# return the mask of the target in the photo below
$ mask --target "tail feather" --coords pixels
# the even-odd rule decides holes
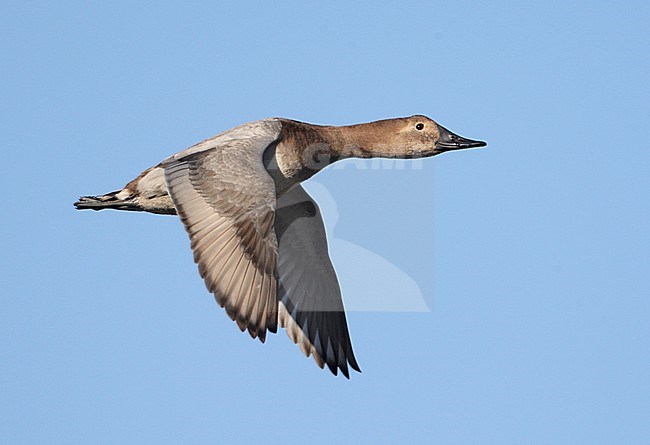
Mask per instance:
[[[176,211],[173,203],[168,193],[164,177],[164,170],[159,165],[146,170],[135,179],[127,184],[123,189],[99,196],[83,196],[73,205],[79,210],[89,209],[96,210],[111,209],[133,211],[143,211],[156,214],[164,214],[175,215]]]
[[[74,203],[75,209],[80,210],[89,209],[99,211],[97,210],[109,209],[139,211],[143,210],[137,203],[135,197],[132,196],[128,198],[124,199],[119,198],[118,195],[121,191],[116,191],[104,195],[96,196],[81,196],[78,201]]]

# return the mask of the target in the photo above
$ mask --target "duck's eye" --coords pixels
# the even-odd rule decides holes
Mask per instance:
[[[424,129],[424,124],[422,123],[417,123],[415,126],[416,130],[419,130],[420,131]]]

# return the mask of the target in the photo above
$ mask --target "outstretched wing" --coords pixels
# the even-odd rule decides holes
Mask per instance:
[[[275,184],[263,167],[262,156],[264,149],[273,139],[273,134],[263,138],[245,138],[222,141],[214,148],[177,155],[163,162],[167,187],[177,212],[189,235],[195,261],[208,289],[242,331],[247,329],[251,336],[264,342],[267,330],[277,332],[277,243],[274,229],[275,209]]]
[[[286,329],[288,335],[301,349],[306,356],[313,355],[315,361],[322,369],[326,363],[332,373],[336,375],[339,369],[349,379],[348,365],[360,373],[351,345],[339,284],[329,257],[325,229],[318,206],[305,190],[298,184],[277,199],[275,228],[279,247],[279,257],[278,270],[280,282],[278,292],[280,325]]]

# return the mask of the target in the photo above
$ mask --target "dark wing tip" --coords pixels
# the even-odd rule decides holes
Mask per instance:
[[[348,355],[347,360],[351,368],[360,373],[362,373],[362,372],[357,362],[353,352],[351,348],[350,349]]]

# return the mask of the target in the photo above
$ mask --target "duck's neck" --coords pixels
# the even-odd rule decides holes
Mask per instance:
[[[372,136],[377,134],[373,127],[381,124],[377,122],[338,127],[330,126],[317,126],[294,121],[284,121],[281,133],[281,137],[276,150],[278,165],[285,177],[305,180],[327,166],[338,160],[348,158],[395,157],[394,148]]]

